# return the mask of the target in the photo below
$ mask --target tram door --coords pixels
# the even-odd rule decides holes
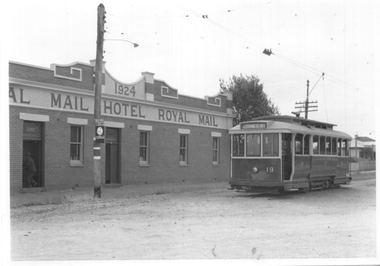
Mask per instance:
[[[42,132],[42,123],[38,122],[24,121],[23,130],[23,161],[27,153],[29,153],[34,162],[36,169],[37,170],[35,174],[32,178],[36,183],[33,187],[44,187],[43,170],[43,165]],[[28,186],[26,170],[24,166],[22,174],[23,178],[23,183],[22,187],[27,188]]]
[[[290,180],[290,176],[292,171],[292,151],[291,147],[292,139],[292,134],[287,133],[283,133],[282,136],[282,179],[285,180]]]
[[[105,183],[108,184],[119,184],[120,182],[120,156],[119,133],[119,129],[115,128],[106,128],[106,178]]]

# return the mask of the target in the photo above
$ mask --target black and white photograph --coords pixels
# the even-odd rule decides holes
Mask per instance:
[[[123,0],[36,1],[14,0],[2,3],[0,60],[2,141],[1,164],[1,265],[157,265],[202,263],[216,265],[380,265],[376,139],[380,76],[380,0]]]

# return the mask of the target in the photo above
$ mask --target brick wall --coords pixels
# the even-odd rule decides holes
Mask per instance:
[[[120,152],[121,158],[120,171],[121,185],[128,185],[142,183],[189,182],[208,182],[218,180],[228,181],[230,164],[229,160],[230,148],[229,138],[227,130],[221,130],[192,126],[185,126],[167,123],[149,122],[152,127],[150,134],[150,166],[139,166],[139,152],[140,130],[136,127],[140,125],[148,125],[147,121],[109,118],[105,117],[106,121],[125,123],[125,128],[120,129]],[[28,108],[10,107],[10,167],[11,189],[16,190],[22,188],[22,157],[23,121],[19,116],[19,112],[45,115],[49,115],[49,122],[44,122],[43,133],[43,173],[45,188],[70,188],[76,186],[93,186],[93,147],[94,125],[93,116],[67,112],[58,112]],[[88,119],[88,124],[84,126],[84,166],[70,166],[70,126],[67,122],[68,117]],[[179,138],[178,128],[191,129],[188,138],[188,166],[179,166]],[[220,166],[212,166],[212,139],[211,132],[221,132],[220,153]],[[105,182],[105,144],[102,144],[102,184]]]

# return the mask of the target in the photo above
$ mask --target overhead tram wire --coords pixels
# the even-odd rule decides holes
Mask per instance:
[[[225,31],[238,37],[246,42],[255,46],[261,49],[261,46],[259,46],[246,39],[239,34],[230,29],[215,21],[209,18],[209,14],[202,14],[183,6],[176,3],[172,3],[175,5],[187,11],[192,13],[198,17],[199,18],[205,19],[207,22],[211,23]],[[247,49],[249,49],[249,47],[247,46],[243,46]]]
[[[234,31],[211,19],[209,17],[210,14],[215,14],[218,12],[206,14],[202,14],[189,8],[183,6],[177,3],[171,3],[195,15],[196,17],[204,19],[209,22],[229,33],[234,35],[238,37],[251,45],[252,45],[261,49],[263,47],[253,43]],[[270,53],[288,62],[306,70],[317,75],[321,74],[321,71],[286,57],[277,53]],[[333,82],[339,85],[346,87],[350,87],[357,92],[358,88],[336,78],[330,75],[326,74],[326,77]],[[222,13],[223,12],[228,13],[236,11],[244,8],[229,9],[218,13]],[[278,2],[283,0],[274,1],[250,6],[247,6],[250,7]],[[183,15],[177,17],[191,17],[188,15]],[[243,46],[247,49],[251,48],[248,46]]]

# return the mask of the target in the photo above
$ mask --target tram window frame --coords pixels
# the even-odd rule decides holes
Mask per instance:
[[[220,137],[212,137],[213,148],[212,153],[213,154],[212,161],[213,166],[221,164],[220,163]]]
[[[348,149],[350,142],[349,144],[349,140],[345,139],[339,139],[338,142],[338,156],[344,157],[348,157],[349,155]]]
[[[70,165],[73,166],[83,166],[84,164],[84,157],[83,159],[84,153],[84,142],[83,144],[84,127],[80,125],[71,125],[70,128]],[[75,159],[72,152],[73,151],[72,147],[76,147],[75,152],[75,156],[79,158]],[[76,132],[73,131],[75,130]]]
[[[320,154],[319,151],[319,136],[317,135],[313,135],[313,154],[319,155]]]
[[[331,148],[332,144],[331,137],[326,137],[326,153],[327,155],[331,155],[332,150],[332,146]]]
[[[332,155],[337,155],[337,138],[332,138]]]
[[[187,166],[188,164],[188,134],[180,134],[180,138],[179,161],[181,166]]]
[[[139,154],[139,162],[140,166],[149,166],[150,162],[150,132],[148,131],[140,131]],[[144,155],[145,152],[145,157]]]
[[[303,154],[305,155],[309,155],[310,153],[310,135],[304,135],[303,141],[304,147],[303,145],[304,150],[303,148]]]
[[[326,137],[324,136],[320,136],[319,141],[320,147],[319,151],[321,155],[325,155],[326,153]]]
[[[233,134],[233,140],[232,155],[236,157],[243,157],[245,153],[245,134]]]
[[[294,142],[295,144],[295,154],[298,155],[303,155],[303,146],[304,148],[303,141],[304,135],[302,134],[296,134]]]
[[[261,133],[248,133],[250,134],[245,134],[246,140],[245,139],[246,156],[249,157],[261,157],[262,152],[262,148]],[[253,141],[250,143],[253,145],[250,145],[249,141]],[[252,138],[251,139],[248,137],[252,136]],[[257,153],[257,148],[259,148],[258,151]],[[257,141],[258,143],[256,144],[255,142]]]
[[[349,144],[347,139],[342,139],[342,148],[341,146],[342,150],[342,155],[340,156],[347,157],[348,157],[348,144]]]
[[[262,135],[262,146],[263,156],[266,157],[275,157],[279,156],[279,134],[277,133],[265,133],[263,134]],[[267,153],[265,152],[269,150],[269,152]],[[268,143],[265,142],[268,140]]]

